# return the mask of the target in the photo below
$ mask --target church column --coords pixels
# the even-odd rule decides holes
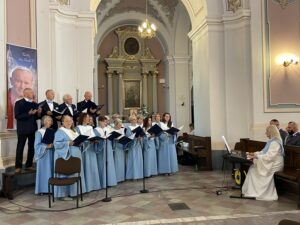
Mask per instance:
[[[156,71],[152,74],[153,84],[152,83],[153,91],[153,112],[157,113],[156,112],[158,111],[157,106],[157,83],[158,71]]]
[[[147,96],[148,98],[147,93],[147,77],[148,73],[146,72],[144,72],[143,75],[143,104],[147,106]]]
[[[123,73],[120,72],[119,75],[118,86],[119,84],[119,113],[122,117],[123,113],[123,90],[122,92],[123,88]]]
[[[107,72],[108,80],[108,114],[111,115],[113,111],[113,89],[112,76],[112,72]]]

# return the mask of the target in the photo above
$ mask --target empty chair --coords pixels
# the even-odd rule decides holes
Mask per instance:
[[[80,188],[81,201],[83,200],[82,193],[82,186],[80,173],[81,171],[81,162],[80,158],[74,157],[70,157],[70,158],[66,160],[62,158],[58,158],[55,162],[55,164],[54,177],[49,178],[48,182],[48,186],[49,208],[51,208],[51,194],[52,192],[52,199],[54,203],[54,186],[68,186],[72,185],[76,183],[77,185],[77,194],[76,199],[77,203],[77,209],[78,207],[78,196],[79,186]],[[52,191],[50,192],[50,186]],[[62,177],[62,176],[66,176],[67,177]]]

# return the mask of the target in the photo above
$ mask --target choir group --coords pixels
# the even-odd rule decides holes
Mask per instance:
[[[162,174],[170,175],[178,171],[178,165],[175,144],[177,135],[164,132],[172,127],[171,117],[169,113],[164,113],[160,122],[160,115],[156,114],[154,122],[151,117],[144,118],[134,115],[129,116],[129,123],[123,125],[120,119],[115,117],[111,124],[106,116],[98,116],[98,126],[93,126],[95,122],[93,116],[86,112],[81,112],[77,120],[78,125],[74,128],[74,119],[69,115],[63,115],[61,119],[61,126],[55,133],[53,143],[47,144],[43,143],[43,138],[47,130],[53,126],[53,118],[47,114],[42,117],[42,128],[36,131],[34,144],[36,165],[36,181],[35,194],[48,193],[48,179],[53,175],[55,160],[59,158],[67,159],[71,156],[81,158],[81,167],[82,189],[83,193],[101,189],[111,186],[115,186],[120,182],[127,180],[134,180],[157,175]],[[55,187],[54,192],[54,196],[59,198],[68,197],[76,196],[76,184],[69,187]],[[157,135],[146,132],[156,123],[163,131]],[[80,135],[85,135],[90,137],[79,145],[75,145],[74,140]],[[139,125],[143,130],[145,135],[139,137],[133,133]],[[130,141],[125,144],[119,141],[122,136],[130,137]],[[114,131],[122,135],[118,138],[109,138]],[[96,139],[92,137],[101,137]]]

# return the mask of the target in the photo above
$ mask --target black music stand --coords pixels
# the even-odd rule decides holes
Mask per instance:
[[[107,171],[108,165],[108,154],[107,150],[108,138],[106,138],[105,141],[106,141],[105,144],[105,162],[106,168],[105,166],[106,182],[106,191],[105,198],[104,198],[100,201],[105,202],[110,202],[112,201],[111,197],[108,197],[108,171],[107,173],[108,169]],[[106,134],[105,135],[106,137]]]
[[[145,175],[144,170],[145,168],[144,163],[145,165],[144,160],[144,148],[142,148],[142,152],[143,166],[143,189],[139,191],[141,192],[139,193],[149,193],[149,190],[145,189]]]

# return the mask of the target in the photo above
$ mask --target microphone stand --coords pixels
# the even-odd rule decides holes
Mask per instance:
[[[143,189],[139,191],[141,192],[139,193],[149,193],[149,190],[145,189],[145,177],[144,170],[145,168],[144,163],[145,165],[144,160],[144,147],[143,149],[142,144],[140,144],[142,149],[142,153],[143,165]],[[140,139],[139,141],[141,141]]]
[[[105,145],[105,166],[106,164],[105,168],[106,180],[105,178],[106,182],[106,193],[105,198],[104,198],[100,201],[105,202],[110,202],[112,201],[111,197],[108,197],[108,174],[107,170],[108,166],[108,156],[107,152],[108,154],[107,149],[108,140],[106,137],[105,142],[106,140]],[[106,135],[106,130],[105,132],[105,137]]]

